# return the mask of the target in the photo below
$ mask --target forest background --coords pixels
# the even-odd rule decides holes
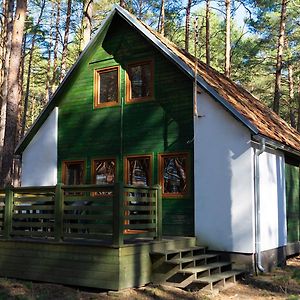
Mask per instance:
[[[20,170],[20,159],[14,155],[15,147],[50,99],[55,90],[63,79],[114,4],[120,5],[175,43],[247,89],[288,122],[291,126],[300,132],[300,0],[122,0],[118,1],[110,0],[2,0],[0,11],[0,175],[0,186],[13,183],[17,186]]]

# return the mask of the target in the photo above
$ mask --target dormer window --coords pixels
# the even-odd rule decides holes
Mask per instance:
[[[144,62],[139,62],[128,65],[127,70],[127,102],[137,102],[146,100],[150,100],[153,96],[153,61],[142,61]]]
[[[94,83],[94,107],[96,108],[108,106],[118,105],[119,101],[119,67],[112,67],[96,70],[95,69]]]

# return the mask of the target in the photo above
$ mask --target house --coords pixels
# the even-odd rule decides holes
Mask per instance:
[[[195,58],[155,32],[119,6],[115,6],[104,22],[96,35],[86,48],[54,94],[51,100],[17,147],[16,153],[22,155],[22,186],[53,186],[61,182],[67,185],[100,184],[113,184],[119,182],[132,185],[147,186],[158,184],[162,185],[162,232],[164,236],[195,236],[199,245],[205,245],[210,249],[231,254],[233,259],[249,266],[256,266],[261,272],[276,263],[285,261],[287,255],[299,253],[299,224],[300,220],[299,191],[300,134],[247,91],[223,75],[199,61],[195,64]]]

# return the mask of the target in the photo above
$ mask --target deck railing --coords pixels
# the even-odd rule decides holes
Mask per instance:
[[[0,190],[0,236],[7,239],[22,238],[45,239],[60,242],[72,239],[105,241],[119,247],[130,239],[143,238],[152,238],[160,240],[162,236],[162,211],[161,190],[160,186],[146,187],[136,187],[118,183],[113,185],[84,185],[68,186],[60,184],[47,187],[8,187],[4,190]]]

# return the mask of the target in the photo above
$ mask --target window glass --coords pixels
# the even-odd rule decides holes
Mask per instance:
[[[187,194],[187,155],[183,154],[179,154],[177,155],[161,155],[161,171],[163,194]]]
[[[111,159],[105,159],[101,160],[95,160],[94,163],[94,180],[96,184],[112,184],[115,182],[116,164],[115,160]]]
[[[148,157],[133,157],[127,158],[127,183],[131,185],[140,185],[149,186],[150,184],[150,156],[146,156]]]
[[[95,107],[99,107],[104,106],[108,104],[112,105],[118,103],[119,87],[119,76],[118,67],[114,67],[116,68],[111,68],[107,69],[99,70],[96,71],[95,84]]]
[[[129,65],[128,71],[129,83],[129,98],[130,100],[147,98],[152,96],[152,69],[151,62],[146,62],[144,63]]]
[[[82,161],[75,161],[73,162],[65,162],[64,165],[64,174],[63,183],[67,185],[76,185],[83,184],[84,174],[84,162]]]

